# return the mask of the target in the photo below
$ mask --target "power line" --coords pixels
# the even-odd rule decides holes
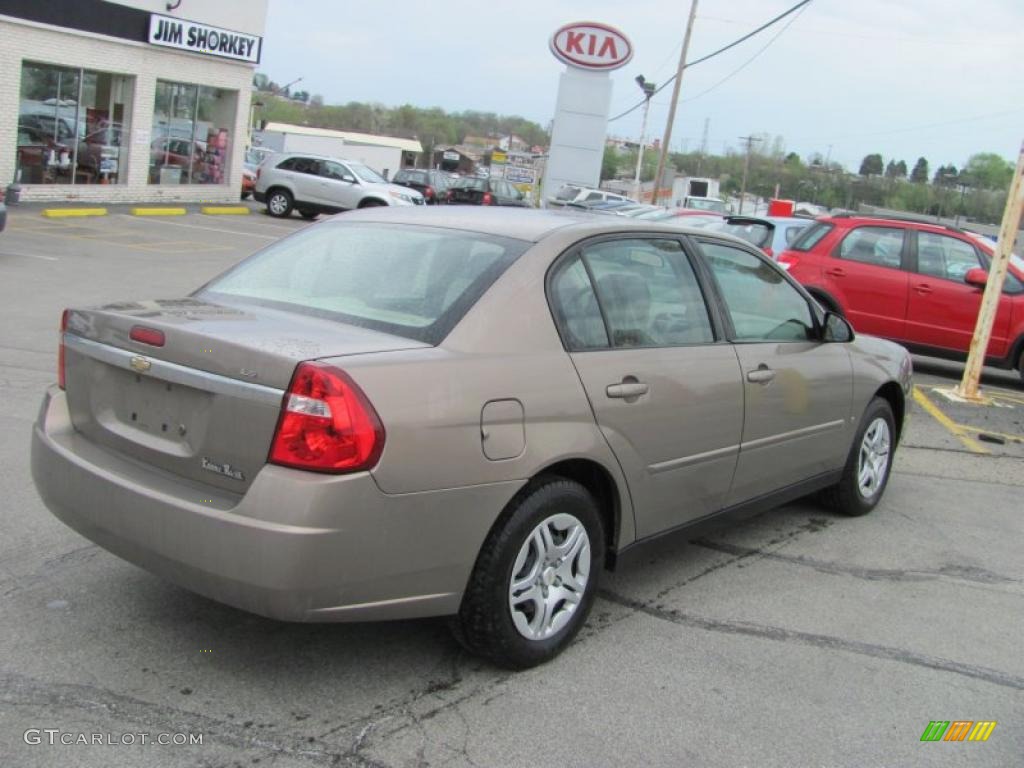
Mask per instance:
[[[699,98],[716,89],[736,75],[748,66],[755,60],[781,36],[799,17],[806,6],[802,9],[788,21],[767,43],[741,65],[716,83],[708,88],[692,97],[682,100],[682,103],[688,103]]]
[[[692,62],[685,64],[685,69],[704,62],[738,45],[765,30],[789,15],[809,4],[813,0],[802,0],[795,5],[754,30],[723,47],[711,53]],[[646,102],[642,100],[630,108],[615,117],[610,118],[608,122],[619,120],[642,106]],[[655,92],[656,94],[674,82],[677,76],[673,76],[659,87]]]

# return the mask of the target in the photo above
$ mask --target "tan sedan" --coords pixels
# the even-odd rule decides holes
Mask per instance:
[[[455,633],[468,648],[517,669],[550,659],[570,642],[591,609],[601,571],[666,532],[690,535],[708,524],[753,513],[819,490],[844,514],[864,514],[877,505],[885,489],[911,386],[910,358],[898,345],[854,335],[843,318],[826,313],[777,266],[750,245],[725,235],[610,217],[579,218],[550,212],[456,207],[359,211],[322,221],[271,245],[185,298],[131,302],[64,311],[58,383],[47,391],[32,438],[32,468],[37,487],[53,514],[112,553],[203,595],[266,616],[295,621],[347,621],[452,615]]]

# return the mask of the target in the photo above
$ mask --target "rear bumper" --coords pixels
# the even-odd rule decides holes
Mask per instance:
[[[360,621],[442,615],[456,612],[480,546],[498,514],[521,484],[505,483],[413,494],[389,495],[382,493],[368,473],[339,476],[318,475],[270,465],[263,467],[244,496],[228,494],[148,467],[85,440],[71,425],[64,393],[55,387],[47,392],[32,437],[32,474],[46,506],[67,525],[118,556],[186,588],[223,603],[275,619],[295,621]]]
[[[254,187],[252,193],[253,198],[256,202],[265,203],[266,201],[266,196],[265,192],[257,191]]]

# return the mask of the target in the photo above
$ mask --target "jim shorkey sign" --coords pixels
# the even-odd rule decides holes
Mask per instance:
[[[545,201],[566,183],[596,187],[599,181],[611,99],[612,85],[608,72],[628,64],[633,54],[632,44],[622,32],[609,26],[594,22],[578,22],[564,25],[552,35],[549,45],[554,56],[568,66],[560,78],[552,131],[550,151],[542,187],[542,197]]]

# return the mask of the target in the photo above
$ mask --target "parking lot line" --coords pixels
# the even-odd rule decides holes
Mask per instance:
[[[59,261],[59,259],[55,257],[26,253],[5,253],[0,253],[0,257],[8,256],[11,257],[21,257],[32,258],[49,261]]]
[[[257,238],[270,241],[279,239],[279,237],[231,229],[189,224],[177,221],[167,221],[160,218],[146,220],[146,224],[157,224],[175,227],[183,227],[193,229],[210,231],[252,238]],[[126,214],[117,214],[133,221],[139,220]]]
[[[971,452],[981,454],[990,454],[991,452],[984,447],[976,440],[968,435],[963,428],[947,416],[926,396],[920,387],[914,386],[913,395],[915,402],[942,426],[965,445]]]

